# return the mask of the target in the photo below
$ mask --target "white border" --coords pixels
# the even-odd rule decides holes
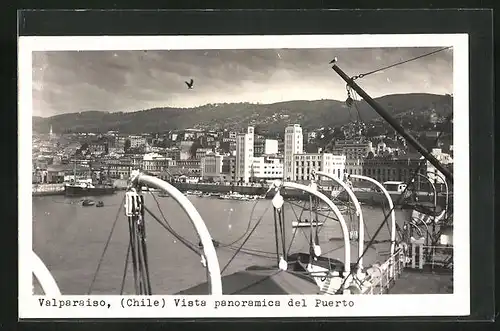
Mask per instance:
[[[143,317],[160,318],[219,317],[295,317],[372,316],[461,316],[470,315],[469,224],[469,99],[469,89],[468,34],[447,34],[401,35],[321,35],[265,36],[128,36],[112,37],[108,36],[92,37],[20,37],[18,46],[19,74],[19,147],[19,318],[139,318]],[[32,295],[31,253],[32,247],[32,203],[27,203],[31,198],[32,128],[32,51],[114,50],[218,49],[335,48],[400,47],[440,47],[453,46],[454,92],[454,146],[458,147],[454,153],[454,205],[455,211],[454,240],[457,244],[454,249],[454,293],[443,295],[386,295],[378,296],[320,297],[331,300],[354,300],[354,308],[312,308],[315,296],[226,296],[222,298],[203,296],[209,302],[205,308],[175,308],[173,299],[181,296],[154,297],[167,304],[167,309],[155,308],[121,308],[120,301],[123,297],[119,296],[89,297],[93,300],[104,300],[112,305],[110,309],[85,307],[61,308],[40,307],[38,299]],[[223,308],[213,309],[212,300],[231,299],[249,300],[259,298],[281,300],[281,306],[273,308]],[[287,302],[290,297],[308,300],[310,309],[288,307]],[[86,299],[86,296],[76,297],[63,296],[56,299]],[[185,298],[195,299],[194,295]]]

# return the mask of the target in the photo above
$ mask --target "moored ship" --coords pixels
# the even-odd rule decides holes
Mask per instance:
[[[74,197],[75,196],[95,196],[110,195],[115,193],[116,189],[113,185],[107,184],[94,184],[90,182],[81,181],[81,182],[65,184],[64,191],[65,195]]]

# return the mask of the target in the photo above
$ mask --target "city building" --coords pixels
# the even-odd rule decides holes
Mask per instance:
[[[253,161],[251,165],[251,170],[250,181],[254,182],[264,180],[283,179],[283,158],[278,156],[270,155],[264,155],[257,157],[253,157]]]
[[[147,138],[139,135],[132,135],[127,138],[130,140],[130,148],[138,148],[146,145],[147,143]]]
[[[346,155],[334,155],[330,153],[308,153],[306,154],[294,154],[293,158],[294,178],[293,180],[297,182],[308,182],[312,179],[312,170],[325,172],[325,173],[334,175],[339,178],[345,172],[346,162]]]
[[[434,165],[427,161],[426,174],[429,178],[435,185],[437,184],[440,186],[444,185],[445,177]],[[433,148],[431,152],[434,157],[444,166],[453,166],[453,159],[450,154],[442,152],[442,149],[438,148]]]
[[[131,174],[132,169],[132,165],[129,163],[117,162],[115,163],[109,163],[107,166],[107,173],[109,178],[112,179],[129,179]]]
[[[211,148],[198,148],[196,151],[195,155],[195,159],[201,159],[203,157],[208,153],[213,152]]]
[[[264,144],[264,154],[268,155],[277,154],[278,154],[279,150],[278,148],[279,144],[278,140],[272,139],[265,139]]]
[[[254,154],[254,127],[247,127],[247,133],[241,134],[237,136],[236,145],[236,181],[248,182],[251,175],[251,165],[253,160]]]
[[[201,173],[201,179],[206,180],[217,182],[223,181],[222,171],[223,169],[223,160],[224,156],[216,153],[210,153],[202,157],[200,161]]]
[[[228,155],[223,157],[222,164],[222,178],[224,182],[234,182],[235,180],[236,159],[236,157],[232,155]]]
[[[345,171],[350,174],[361,175],[363,167],[363,161],[371,152],[371,156],[376,155],[376,151],[373,147],[372,142],[361,139],[352,139],[350,140],[340,140],[336,141],[332,149],[332,154],[337,155],[345,155],[346,159],[345,164]]]
[[[265,139],[265,138],[261,136],[257,136],[255,137],[254,148],[254,156],[260,156],[265,155],[278,154],[278,144],[279,146],[278,140],[270,139]]]
[[[143,162],[142,169],[147,172],[153,175],[159,175],[165,172],[169,167],[173,163],[171,158],[166,157],[157,153],[147,153],[149,154],[144,154],[143,158]]]
[[[299,124],[296,124],[286,127],[285,131],[284,146],[284,180],[293,180],[293,178],[296,178],[294,170],[294,154],[303,154],[303,135],[301,126]]]
[[[369,159],[365,159],[363,165],[363,175],[374,178],[376,180],[382,183],[386,181],[400,181],[408,183],[412,177],[414,172],[421,162],[421,155],[404,155],[402,156],[376,157]],[[418,183],[418,187],[422,187],[421,183],[422,179],[422,176],[417,176],[416,181]],[[420,174],[425,175],[426,171],[425,167],[421,167]]]

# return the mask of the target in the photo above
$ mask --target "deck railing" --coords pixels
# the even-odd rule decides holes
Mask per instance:
[[[411,255],[410,253],[411,268],[416,269],[423,269],[429,267],[432,269],[440,268],[441,269],[451,269],[453,266],[453,246],[445,246],[443,245],[439,246],[417,245],[414,244],[410,249]]]
[[[364,294],[370,294],[374,295],[383,294],[387,293],[397,279],[401,274],[405,267],[407,261],[404,249],[400,248],[391,256],[378,268],[380,271],[380,275],[375,278],[371,280],[371,284],[368,289],[364,291]]]

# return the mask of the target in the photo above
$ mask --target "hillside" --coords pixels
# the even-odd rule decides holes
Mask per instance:
[[[305,128],[331,127],[344,124],[357,117],[356,109],[349,111],[344,102],[332,100],[302,101],[298,100],[271,104],[234,103],[228,104],[210,104],[194,108],[158,108],[128,113],[118,112],[114,113],[95,111],[90,111],[79,113],[68,113],[47,118],[33,117],[33,130],[40,133],[48,132],[51,124],[55,133],[68,132],[106,132],[110,130],[117,130],[124,133],[158,132],[177,129],[194,128],[223,128],[234,129],[243,127],[247,125],[255,125],[262,129],[272,131],[282,131],[287,124],[294,123],[299,123]],[[395,115],[412,111],[417,112],[434,108],[438,114],[446,115],[452,112],[450,96],[427,94],[399,94],[385,96],[375,100]],[[378,117],[377,113],[362,100],[358,106],[362,121],[369,121]]]

